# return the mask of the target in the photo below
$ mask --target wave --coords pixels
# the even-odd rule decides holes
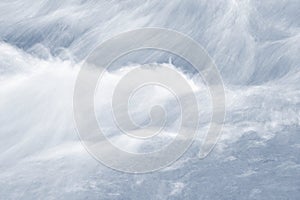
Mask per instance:
[[[0,112],[0,193],[5,199],[60,198],[71,198],[78,199],[87,198],[138,199],[142,194],[146,199],[175,198],[217,198],[221,199],[236,198],[240,199],[278,197],[296,197],[299,192],[299,139],[300,115],[299,108],[300,96],[299,45],[300,41],[299,16],[300,3],[296,1],[221,1],[152,1],[86,1],[82,0],[66,1],[51,1],[16,0],[0,2]],[[99,43],[119,33],[140,27],[159,27],[172,29],[183,33],[194,39],[205,48],[214,60],[224,80],[226,96],[226,117],[221,139],[212,154],[204,160],[198,160],[199,148],[209,121],[211,106],[207,89],[203,81],[197,79],[188,65],[175,59],[173,63],[165,61],[170,57],[160,52],[144,52],[127,57],[112,70],[107,72],[106,98],[99,100],[98,114],[100,119],[105,120],[105,126],[112,141],[132,152],[152,150],[169,142],[172,137],[158,137],[153,146],[121,138],[114,132],[113,121],[104,117],[110,95],[110,89],[123,74],[134,67],[145,67],[138,61],[149,61],[158,68],[167,65],[174,68],[192,84],[198,85],[195,90],[199,104],[203,105],[199,114],[201,118],[201,130],[192,147],[180,160],[160,172],[136,176],[116,172],[101,165],[84,150],[76,134],[73,116],[72,100],[75,80],[82,62]],[[152,99],[154,104],[157,100],[172,108],[167,133],[176,132],[179,112],[173,106],[175,101],[166,92],[153,87],[145,90],[135,98],[143,103],[149,95],[155,93],[161,99]],[[136,121],[143,122],[148,119],[144,112],[149,106],[144,105],[134,110]],[[158,57],[160,62],[154,62]]]

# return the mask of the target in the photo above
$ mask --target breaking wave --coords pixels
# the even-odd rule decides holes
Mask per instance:
[[[300,105],[300,26],[299,16],[300,2],[291,0],[283,1],[230,0],[221,2],[216,0],[168,1],[86,1],[82,0],[66,1],[49,1],[16,0],[0,2],[0,164],[0,194],[4,199],[63,198],[84,199],[138,199],[141,195],[148,199],[184,198],[203,199],[295,198],[299,195],[300,159],[299,155]],[[75,79],[83,61],[99,43],[119,33],[141,27],[159,27],[172,29],[183,33],[194,39],[206,49],[215,62],[223,78],[226,89],[226,118],[221,139],[210,156],[201,161],[197,157],[204,131],[208,125],[211,106],[207,89],[202,80],[196,79],[190,66],[178,58],[173,56],[170,63],[170,55],[154,51],[138,53],[124,59],[106,74],[107,86],[107,99],[112,87],[122,74],[134,67],[144,67],[149,64],[158,68],[163,65],[167,65],[179,71],[194,87],[199,103],[204,106],[198,115],[202,116],[200,124],[201,130],[192,147],[180,160],[160,172],[136,176],[117,172],[100,165],[83,148],[76,134],[73,118],[72,101]],[[112,121],[104,117],[105,127],[115,143],[130,151],[147,151],[169,142],[169,138],[163,137],[154,142],[154,146],[146,146],[134,141],[128,142],[113,132]],[[164,91],[151,87],[136,96],[137,100],[144,102],[149,95],[154,94],[162,98],[154,99],[172,107],[175,101]],[[177,126],[178,111],[174,108],[171,120],[167,125],[171,134]],[[146,120],[143,112],[148,109],[146,104],[134,111],[136,120],[142,122]],[[98,111],[100,118],[107,106],[106,98],[100,99]]]

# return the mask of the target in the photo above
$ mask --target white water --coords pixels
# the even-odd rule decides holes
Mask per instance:
[[[299,62],[300,58],[300,35],[299,18],[300,2],[296,0],[280,1],[178,1],[154,1],[64,1],[0,1],[0,158],[0,194],[2,199],[84,199],[142,199],[181,199],[185,198],[196,199],[298,199],[300,188],[300,136],[300,80]],[[81,62],[99,42],[124,31],[147,26],[170,28],[188,35],[205,47],[215,61],[220,71],[226,87],[226,119],[221,140],[212,153],[205,160],[199,160],[197,156],[200,144],[197,140],[184,156],[171,166],[160,172],[142,175],[125,174],[108,169],[96,161],[84,150],[77,136],[73,119],[72,102],[73,88]],[[108,87],[122,74],[122,70],[118,69],[107,75]],[[145,54],[145,57],[133,57],[132,63],[142,60],[153,60],[157,54]],[[193,81],[193,74],[184,66],[178,66],[180,71]],[[131,143],[125,147],[135,152],[139,149],[137,143]],[[204,98],[203,102],[206,107],[200,115],[209,112],[209,102]],[[205,95],[205,91],[198,90],[199,102]],[[207,122],[204,118],[201,127],[206,128]],[[117,138],[116,143],[125,145],[123,141]],[[169,124],[170,129],[176,128],[176,124]],[[167,96],[162,102],[169,103]],[[156,91],[159,95],[164,92]],[[173,113],[176,120],[177,113]]]

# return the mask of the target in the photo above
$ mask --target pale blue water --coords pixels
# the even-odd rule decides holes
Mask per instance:
[[[139,1],[135,0],[125,1],[61,1],[5,0],[0,2],[0,191],[1,199],[175,199],[298,199],[300,194],[300,56],[300,1],[296,0],[278,1],[236,0],[221,1],[210,0],[196,1]],[[140,175],[127,174],[112,170],[95,161],[85,150],[80,143],[75,130],[72,106],[73,87],[80,64],[98,43],[122,32],[141,27],[157,27],[168,28],[184,33],[199,42],[209,53],[220,70],[226,89],[226,118],[221,139],[212,153],[202,161],[197,158],[200,142],[196,141],[183,157],[175,163],[162,171]],[[134,54],[129,61],[138,63],[145,60],[169,61],[164,53]],[[179,61],[181,71],[192,76],[189,68]],[[118,66],[114,72],[118,76],[119,70]],[[206,127],[207,121],[203,120],[202,126]],[[114,82],[113,78],[108,77],[108,81]]]

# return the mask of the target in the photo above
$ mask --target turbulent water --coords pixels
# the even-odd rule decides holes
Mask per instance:
[[[161,1],[115,0],[109,1],[75,0],[65,1],[1,0],[0,5],[0,191],[1,199],[177,199],[298,199],[300,194],[300,22],[300,0],[267,1],[249,0],[233,0],[219,1],[213,0]],[[73,91],[77,73],[84,60],[99,43],[119,33],[141,27],[158,27],[172,29],[188,35],[204,47],[216,63],[224,82],[226,95],[226,117],[221,138],[212,153],[202,161],[198,157],[201,133],[186,154],[172,165],[158,172],[139,175],[126,174],[107,168],[90,156],[79,141],[75,128],[72,106]],[[194,75],[190,68],[180,61],[168,62],[170,56],[160,53],[141,53],[128,58],[129,64],[124,65],[125,61],[106,74],[106,92],[110,89],[125,71],[133,67],[139,67],[137,63],[149,63],[156,66],[167,65],[174,67],[188,79],[196,85],[198,99],[204,106],[199,116],[207,116],[211,105],[205,97],[205,90],[200,80],[195,80]],[[168,105],[172,105],[172,100],[165,92],[155,88],[150,88],[136,96],[136,100],[146,101],[145,96],[155,94],[161,98],[152,101],[161,101]],[[139,151],[141,144],[127,143],[114,134],[114,141],[128,150]],[[99,119],[107,106],[106,98],[100,99],[98,109]],[[142,110],[148,109],[146,104],[136,112],[135,119],[143,121]],[[201,122],[201,130],[206,128],[208,122],[204,117]],[[113,122],[106,118],[105,126],[109,129]],[[176,123],[168,123],[170,130],[177,127]],[[168,142],[170,138],[165,138],[158,142]],[[178,114],[174,108],[174,117]]]

